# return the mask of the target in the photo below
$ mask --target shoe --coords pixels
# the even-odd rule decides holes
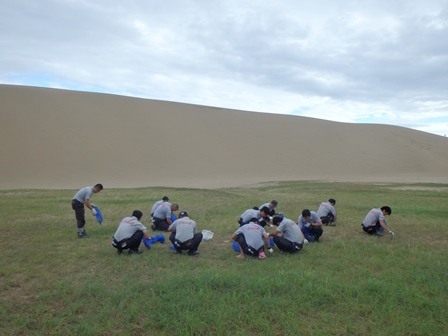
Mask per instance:
[[[336,226],[336,223],[332,222],[333,223],[327,224],[330,226]]]
[[[129,250],[128,254],[130,255],[133,254],[142,254],[143,252],[144,251],[136,250]]]
[[[123,250],[119,249],[117,249],[117,254],[120,255],[123,253]]]
[[[264,251],[259,252],[259,256],[258,254],[259,259],[265,259],[266,257]]]
[[[198,251],[190,251],[189,250],[188,255],[193,256],[198,255],[201,253]]]
[[[151,226],[152,231],[156,231],[157,229],[155,225],[153,223]]]
[[[179,250],[175,249],[174,252],[174,254],[182,254],[182,250]]]
[[[78,232],[78,238],[89,238],[89,234],[88,236],[86,232],[84,232],[80,234]]]
[[[384,235],[382,234],[381,234],[377,232],[376,231],[375,235],[378,236],[382,237]]]

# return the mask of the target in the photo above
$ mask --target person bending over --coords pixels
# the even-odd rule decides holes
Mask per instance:
[[[384,207],[371,209],[367,215],[362,223],[362,227],[365,232],[372,235],[382,236],[383,235],[377,232],[382,228],[387,231],[388,231],[391,236],[394,236],[394,232],[391,231],[385,224],[384,220],[384,216],[391,215],[392,211],[389,206],[382,206]]]
[[[236,258],[242,258],[246,255],[253,257],[258,257],[260,260],[265,258],[263,237],[265,240],[268,248],[268,252],[272,253],[273,252],[268,235],[262,226],[258,224],[258,218],[252,218],[250,222],[238,228],[231,237],[238,245],[240,253]]]
[[[140,221],[142,217],[142,212],[138,210],[134,210],[131,217],[126,217],[122,219],[116,232],[115,232],[112,244],[117,250],[117,254],[122,254],[123,250],[129,249],[128,254],[139,254],[143,252],[139,250],[140,242],[141,244],[143,236],[149,240],[150,238],[146,228]]]
[[[301,250],[303,246],[305,238],[299,226],[295,222],[287,218],[273,217],[273,225],[278,226],[277,229],[270,233],[268,233],[268,236],[273,236],[273,241],[280,251],[293,253],[297,252]],[[277,235],[281,232],[281,236]]]
[[[269,209],[269,213],[268,215],[272,217],[273,216],[276,214],[276,208],[278,204],[279,203],[275,200],[273,200],[269,203],[265,203],[260,206],[259,209],[266,207]]]
[[[91,210],[93,215],[96,216],[96,211],[93,207],[93,204],[90,203],[90,200],[94,193],[98,193],[103,190],[103,185],[98,183],[94,186],[91,186],[80,189],[75,195],[72,200],[72,208],[75,212],[75,216],[77,221],[78,234],[78,238],[90,238],[85,231],[84,227],[86,222],[85,219],[85,212],[84,205]]]
[[[169,238],[175,248],[175,253],[182,254],[182,250],[188,250],[188,255],[199,255],[198,247],[201,242],[203,237],[202,233],[196,233],[196,222],[190,219],[187,212],[184,211],[179,214],[179,218],[172,223],[168,229],[169,232],[172,232]]]
[[[320,218],[323,224],[333,226],[337,225],[335,223],[337,219],[337,213],[334,207],[336,203],[336,199],[331,198],[326,202],[322,202],[319,207],[317,214]]]
[[[154,228],[157,230],[163,231],[167,231],[169,227],[172,223],[171,216],[172,212],[177,211],[179,207],[178,204],[171,204],[168,202],[163,202],[162,204],[158,206],[154,213]]]
[[[304,209],[298,219],[298,223],[299,227],[305,226],[308,230],[308,231],[314,235],[315,235],[315,237],[314,241],[318,242],[322,234],[323,234],[322,223],[320,219],[316,213],[307,209]]]
[[[266,224],[266,220],[269,220],[269,215],[270,211],[268,207],[263,207],[259,210],[253,209],[249,209],[244,212],[240,217],[238,221],[239,225],[242,226],[251,222],[251,221],[254,217],[260,225],[264,227]]]

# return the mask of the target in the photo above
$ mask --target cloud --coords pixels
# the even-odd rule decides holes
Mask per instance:
[[[328,0],[300,3],[292,0],[273,3],[254,1],[136,1],[110,1],[42,0],[38,2],[7,0],[0,3],[0,10],[4,14],[0,23],[0,82],[27,85],[36,85],[112,93],[254,111],[302,115],[338,121],[355,122],[366,120],[377,122],[389,121],[397,125],[409,125],[408,120],[419,119],[417,129],[433,130],[438,134],[448,133],[429,121],[434,114],[443,117],[448,116],[448,44],[443,42],[448,34],[448,4],[441,0],[390,1],[336,2]]]

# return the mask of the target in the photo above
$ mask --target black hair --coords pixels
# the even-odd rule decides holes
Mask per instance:
[[[302,212],[302,216],[304,217],[308,217],[311,216],[310,210],[308,209],[304,209]]]
[[[165,196],[161,199],[164,201],[169,201],[169,198],[166,196]]]
[[[386,211],[390,216],[392,212],[392,209],[388,206],[384,206],[380,208],[382,209],[380,210],[382,210]]]
[[[268,207],[262,207],[260,210],[260,212],[264,212],[266,214],[264,215],[269,215],[271,211],[270,210]]]
[[[103,185],[99,183],[95,185],[94,188],[96,188],[100,190],[103,190]]]
[[[179,209],[179,208],[178,204],[173,203],[172,205],[175,209],[175,211]]]
[[[277,225],[277,226],[281,223],[283,219],[279,217],[274,217],[273,220],[273,225]]]
[[[336,204],[336,200],[332,198],[331,198],[327,201],[334,204]]]
[[[134,210],[132,214],[132,216],[138,218],[136,219],[140,220],[143,214],[142,213],[140,210]]]
[[[263,227],[265,227],[267,223],[266,220],[261,220],[261,222],[260,220],[258,224]]]

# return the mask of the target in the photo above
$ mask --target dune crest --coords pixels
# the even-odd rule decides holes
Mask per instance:
[[[234,110],[105,94],[9,85],[0,85],[0,120],[2,145],[0,149],[0,189],[46,188],[51,189],[78,188],[100,182],[107,188],[159,186],[209,188],[241,186],[273,181],[314,180],[367,182],[431,182],[448,183],[448,138],[396,126],[339,123],[310,118],[260,113],[250,113]]]

